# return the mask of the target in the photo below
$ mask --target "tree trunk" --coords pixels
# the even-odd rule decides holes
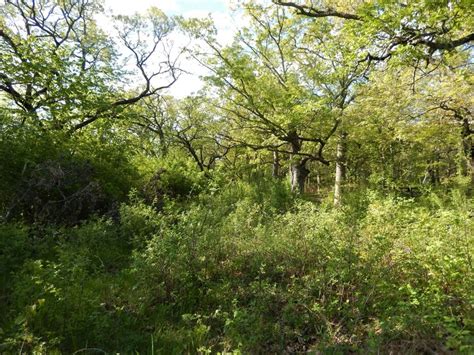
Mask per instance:
[[[305,182],[308,175],[310,171],[306,167],[307,159],[302,159],[298,161],[291,164],[291,188],[292,192],[301,194],[304,192]]]
[[[340,206],[342,202],[342,186],[345,180],[346,174],[346,139],[347,133],[342,133],[336,149],[336,169],[335,176],[334,199],[334,206]]]
[[[299,158],[298,160],[296,155],[300,152],[301,148],[301,142],[299,137],[296,132],[297,131],[293,131],[288,134],[289,141],[291,145],[292,153],[294,154],[292,157],[292,161],[290,165],[290,173],[291,191],[295,193],[300,193],[300,194],[304,192],[305,181],[310,171],[306,168],[306,164],[309,158]]]
[[[280,174],[280,166],[281,168],[279,156],[278,152],[273,152],[273,161],[272,172],[272,176],[275,178],[279,178]]]
[[[467,118],[463,118],[462,125],[462,132],[461,130],[462,138],[462,142],[464,154],[467,163],[462,165],[467,165],[467,167],[463,169],[466,176],[470,175],[473,182],[474,182],[474,143],[472,138],[473,132],[470,127],[469,121]]]
[[[318,172],[316,176],[316,190],[318,194],[320,193],[321,185],[321,180],[319,172]]]
[[[474,148],[472,145],[471,147],[469,160],[470,165],[471,177],[471,178],[474,183]]]
[[[158,131],[159,140],[162,154],[162,156],[166,157],[168,153],[168,149],[164,133],[162,129],[160,128]]]

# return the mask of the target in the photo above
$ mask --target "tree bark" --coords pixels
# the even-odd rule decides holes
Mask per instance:
[[[288,134],[288,140],[291,145],[291,150],[293,154],[292,161],[290,165],[290,174],[291,190],[292,192],[302,194],[304,191],[306,177],[307,177],[310,171],[306,168],[306,164],[309,159],[308,157],[296,159],[296,155],[300,152],[301,148],[301,142],[300,138],[294,130]]]
[[[279,156],[278,152],[273,152],[273,161],[272,172],[272,176],[275,178],[279,178],[280,174],[280,168],[281,168]]]
[[[301,194],[304,193],[305,182],[308,175],[310,171],[306,168],[306,164],[308,159],[304,158],[306,159],[301,159],[291,164],[291,188],[292,192]]]
[[[461,129],[462,139],[463,150],[466,160],[467,164],[466,175],[468,176],[470,175],[473,182],[474,182],[474,142],[472,136],[474,133],[471,129],[470,124],[468,118],[464,117],[462,119],[462,131]]]
[[[344,183],[346,176],[346,139],[347,133],[342,133],[338,142],[336,150],[336,169],[335,176],[334,199],[334,205],[339,207],[342,203],[342,187]]]

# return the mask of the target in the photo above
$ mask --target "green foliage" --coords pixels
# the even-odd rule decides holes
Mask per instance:
[[[46,132],[25,127],[6,127],[0,134],[0,164],[2,168],[0,172],[0,219],[14,218],[45,223],[65,223],[74,224],[95,213],[105,213],[113,207],[114,203],[125,200],[130,189],[135,186],[138,175],[137,169],[132,163],[133,152],[127,151],[127,139],[117,134],[113,137],[104,134],[101,138],[94,134],[79,135],[70,140],[58,132]]]
[[[52,233],[38,233],[38,238],[49,239],[52,244],[50,255],[32,253],[23,260],[18,260],[17,271],[13,279],[9,283],[11,290],[9,295],[10,308],[7,314],[7,319],[12,319],[11,323],[2,324],[4,343],[1,345],[7,349],[16,349],[23,345],[25,351],[52,351],[82,348],[89,342],[102,343],[101,336],[107,331],[109,338],[107,342],[111,348],[127,326],[115,327],[122,322],[132,327],[133,320],[126,317],[125,306],[109,305],[110,300],[120,297],[119,289],[126,280],[117,276],[127,263],[128,256],[128,242],[111,222],[98,220],[73,229],[57,230]],[[32,240],[34,246],[40,242]]]
[[[160,213],[136,199],[121,208],[119,225],[105,220],[91,221],[79,227],[44,233],[44,238],[54,238],[54,254],[35,254],[22,249],[27,242],[25,229],[13,226],[3,228],[5,250],[4,267],[16,270],[13,280],[9,276],[8,297],[10,310],[2,328],[5,338],[2,347],[11,350],[23,343],[27,350],[70,351],[93,346],[108,351],[149,351],[151,345],[156,353],[176,353],[201,351],[282,352],[287,351],[347,351],[372,352],[384,349],[412,352],[446,349],[468,352],[472,350],[472,249],[473,243],[472,200],[459,193],[454,193],[451,199],[433,196],[423,204],[407,199],[381,197],[375,192],[352,200],[355,206],[342,209],[315,206],[312,202],[296,201],[271,181],[262,180],[257,184],[240,183],[213,188],[190,203],[178,205],[168,202]],[[363,211],[356,207],[366,204]]]
[[[36,130],[27,130],[15,127],[11,127],[7,126],[7,117],[1,117],[0,126],[1,127],[0,134],[0,176],[0,208],[3,215],[10,199],[17,193],[18,184],[26,170],[31,168],[46,157],[53,159],[60,155],[60,150],[54,143],[54,136],[45,135],[40,139],[40,132]]]
[[[22,264],[32,253],[32,249],[30,245],[28,235],[26,228],[11,224],[13,225],[0,225],[0,296],[0,313],[5,314],[9,308],[11,288],[12,277],[14,273],[20,269]],[[0,330],[4,324],[0,321]]]

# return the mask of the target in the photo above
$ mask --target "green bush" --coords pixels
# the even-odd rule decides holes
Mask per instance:
[[[21,221],[73,225],[95,214],[103,215],[113,209],[116,204],[126,200],[131,189],[138,186],[138,169],[131,163],[134,153],[127,150],[127,140],[117,133],[110,141],[96,132],[71,136],[59,131],[48,131],[26,125],[24,126],[5,126],[0,133],[0,222],[13,219]]]

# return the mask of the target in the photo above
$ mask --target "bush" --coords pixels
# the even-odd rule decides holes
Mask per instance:
[[[74,225],[96,213],[104,213],[107,209],[107,202],[100,185],[94,178],[94,171],[89,162],[61,160],[62,161],[47,161],[37,164],[19,184],[17,194],[7,213],[7,219],[13,216],[20,216],[26,221],[30,223],[36,222]]]
[[[95,214],[103,215],[118,203],[126,200],[131,189],[139,186],[138,170],[132,163],[134,153],[128,150],[127,140],[119,133],[114,134],[113,139],[100,130],[71,136],[59,131],[42,129],[28,125],[19,126],[5,125],[0,133],[0,222],[13,219],[21,221],[73,225]]]

